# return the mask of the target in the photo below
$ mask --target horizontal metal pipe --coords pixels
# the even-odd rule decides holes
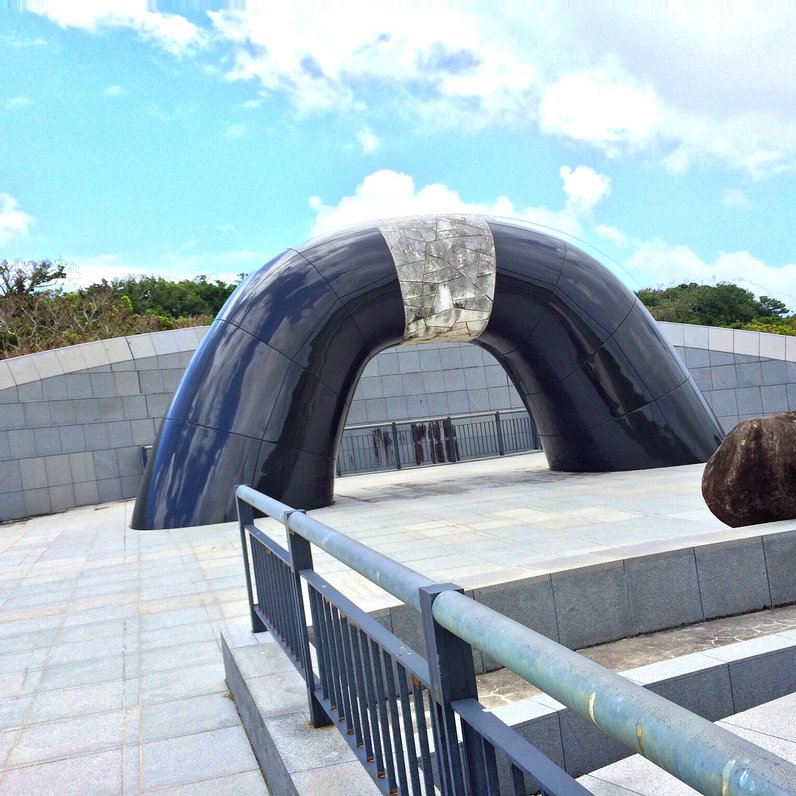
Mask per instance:
[[[419,589],[424,586],[434,585],[434,581],[302,513],[294,513],[289,516],[287,524],[288,528],[297,532],[302,536],[403,602],[414,607],[419,613]]]
[[[796,766],[669,701],[460,593],[450,591],[439,594],[433,605],[433,616],[440,625],[490,656],[569,708],[604,732],[704,794],[723,796],[752,793],[756,796],[791,796],[796,793]]]
[[[300,535],[405,603],[412,606],[419,612],[419,589],[424,586],[434,585],[434,581],[304,514],[245,485],[236,486],[237,496],[261,512],[277,520],[288,529],[298,532]]]
[[[296,510],[291,507],[259,492],[248,486],[244,485],[238,485],[235,490],[235,495],[259,511],[285,525],[287,516]]]

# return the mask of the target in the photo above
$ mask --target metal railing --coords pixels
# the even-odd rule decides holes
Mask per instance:
[[[529,414],[523,409],[455,416],[399,421],[388,423],[351,426],[344,430],[339,448],[337,462],[337,475],[392,469],[400,469],[432,464],[503,455],[541,448],[537,430]]]
[[[566,706],[635,753],[639,753],[704,794],[796,794],[796,766],[637,685],[464,595],[454,584],[439,584],[296,510],[245,486],[235,489],[253,632],[270,630],[288,652],[305,679],[313,726],[337,725],[384,793],[441,794],[448,796],[536,792],[568,796],[589,792],[479,703],[471,648],[481,650]],[[420,613],[428,659],[405,645],[312,570],[312,545],[315,545]],[[254,525],[255,510],[280,522],[287,530],[287,549],[281,547]],[[312,619],[313,644],[307,624],[307,605]]]

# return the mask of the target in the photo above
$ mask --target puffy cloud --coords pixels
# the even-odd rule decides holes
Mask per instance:
[[[195,247],[190,242],[177,250],[166,252],[153,262],[141,263],[130,260],[122,255],[109,253],[87,257],[66,257],[67,262],[76,262],[75,268],[71,269],[65,285],[69,288],[83,287],[106,279],[156,275],[176,280],[194,278],[199,274],[205,274],[210,280],[219,279],[229,283],[235,282],[241,272],[249,273],[267,261],[270,255],[266,253],[248,250],[236,250],[224,252],[188,252]]]
[[[34,218],[20,209],[17,200],[5,193],[0,193],[0,246],[14,238],[26,236],[34,222]]]
[[[63,28],[73,27],[93,32],[105,27],[119,27],[133,29],[142,37],[152,41],[168,52],[177,55],[192,51],[206,43],[207,37],[203,31],[183,16],[150,11],[152,4],[146,0],[86,0],[65,3],[58,0],[28,0],[25,6],[27,10],[45,16]]]
[[[579,165],[574,170],[567,166],[561,166],[560,175],[563,181],[563,188],[568,198],[567,201],[568,205],[573,211],[581,213],[588,213],[604,198],[610,194],[611,184],[610,178],[595,171],[587,166]]]
[[[634,289],[650,286],[667,286],[684,282],[712,283],[726,281],[739,284],[755,293],[776,296],[796,309],[796,263],[777,266],[768,265],[748,252],[719,252],[712,261],[704,260],[686,245],[670,245],[661,239],[646,241],[633,240],[617,227],[599,224],[592,226],[588,221],[590,212],[600,200],[609,194],[610,185],[605,177],[584,166],[573,169],[565,166],[561,170],[566,198],[565,209],[558,211],[541,206],[520,208],[504,195],[487,202],[468,202],[455,190],[441,183],[418,186],[410,175],[390,170],[376,171],[364,178],[351,195],[342,197],[335,205],[326,204],[319,196],[310,197],[309,206],[316,212],[311,234],[318,235],[367,221],[403,215],[445,213],[469,213],[518,218],[552,231],[577,237],[576,245],[585,246],[622,279],[631,282]],[[610,261],[588,242],[596,236],[630,252],[622,266]]]
[[[103,92],[105,96],[114,97],[121,96],[124,92],[123,88],[119,85],[116,84],[107,86]]]
[[[732,15],[717,1],[698,4],[674,1],[661,8],[654,5],[575,8],[560,4],[506,4],[499,18],[474,6],[414,6],[395,16],[386,3],[374,2],[368,13],[340,20],[336,8],[300,2],[276,5],[253,1],[242,11],[210,12],[216,34],[233,48],[234,62],[229,79],[258,81],[265,93],[282,93],[302,112],[361,112],[376,106],[414,118],[419,126],[537,125],[542,132],[597,149],[610,158],[651,155],[676,173],[708,159],[760,179],[796,165],[796,81],[792,81],[796,15],[744,2],[734,5]]]
[[[600,69],[562,77],[546,92],[540,107],[540,126],[543,132],[562,135],[579,142],[586,143],[603,150],[608,157],[616,157],[626,152],[642,149],[652,141],[660,115],[659,103],[654,91],[649,88],[634,85],[625,77]]]
[[[33,103],[28,97],[22,96],[16,96],[7,100],[5,104],[6,109],[12,110],[12,109],[28,107]]]
[[[611,241],[621,248],[626,247],[629,241],[627,235],[617,228],[610,225],[603,225],[599,224],[594,226],[594,232],[600,237]]]
[[[30,0],[27,7],[64,26],[93,31],[110,26],[127,27],[176,55],[191,52],[213,40],[220,45],[218,65],[230,80],[256,80],[262,98],[276,94],[288,98],[296,111],[356,114],[360,130],[366,115],[401,114],[425,129],[509,125],[530,128],[592,148],[611,158],[645,156],[661,161],[671,172],[681,172],[709,161],[759,179],[796,167],[796,87],[793,51],[796,19],[789,4],[733,3],[731,14],[721,0],[611,5],[505,3],[499,15],[476,4],[414,4],[396,14],[390,0],[372,0],[365,13],[342,15],[337,6],[298,0],[287,4],[250,0],[239,8],[207,12],[209,31],[177,14],[156,13],[148,0],[85,0],[68,4],[54,0]]]
[[[467,213],[519,218],[549,229],[572,235],[581,234],[583,227],[583,218],[609,190],[608,180],[587,167],[579,166],[573,170],[568,167],[562,168],[561,173],[567,198],[564,210],[552,210],[543,206],[517,207],[506,196],[499,196],[489,202],[469,202],[463,199],[457,191],[441,183],[433,183],[418,187],[410,175],[386,169],[374,172],[364,178],[351,195],[342,197],[336,205],[328,205],[318,196],[310,197],[309,204],[316,214],[312,229],[313,235],[328,232],[365,221],[404,215],[446,213]]]
[[[381,144],[380,140],[374,132],[368,128],[364,128],[356,132],[356,138],[361,148],[363,154],[367,155],[375,152],[380,148]]]
[[[226,132],[227,137],[232,140],[239,140],[245,136],[247,128],[245,124],[239,123],[233,123],[228,126]]]
[[[748,200],[745,192],[741,189],[736,188],[734,189],[728,189],[724,194],[722,198],[722,203],[727,206],[734,207],[744,206],[748,204]]]
[[[446,100],[436,122],[470,109],[470,118],[485,116],[488,121],[527,112],[516,100],[529,92],[537,78],[536,69],[521,56],[522,43],[507,42],[494,20],[457,8],[413,7],[396,15],[388,3],[375,2],[366,14],[348,15],[343,21],[337,7],[308,3],[270,4],[251,2],[242,10],[209,12],[217,35],[233,47],[234,63],[227,76],[233,80],[256,80],[267,93],[284,93],[301,112],[363,110],[370,104],[389,102],[407,114],[424,120],[439,107],[439,99]]]
[[[719,252],[713,261],[704,260],[685,245],[669,245],[659,238],[654,240],[637,244],[634,252],[626,261],[625,266],[632,270],[640,285],[664,287],[685,282],[707,283],[726,282],[736,283],[758,295],[768,295],[779,298],[796,310],[796,263],[774,266],[767,264],[747,251]]]

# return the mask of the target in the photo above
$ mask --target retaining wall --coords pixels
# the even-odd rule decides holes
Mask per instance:
[[[0,361],[0,521],[136,496],[143,470],[141,446],[151,444],[185,368],[208,327],[200,327],[112,339]],[[375,357],[366,368],[350,407],[348,425],[521,408],[522,403],[504,371],[490,355],[473,345],[431,344],[388,349]],[[675,345],[726,430],[745,418],[796,408],[796,338],[710,327],[664,323],[660,325]]]

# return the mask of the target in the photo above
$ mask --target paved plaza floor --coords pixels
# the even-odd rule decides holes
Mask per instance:
[[[0,794],[266,793],[257,764],[226,689],[218,633],[251,643],[237,527],[232,523],[191,529],[141,532],[128,529],[133,504],[130,500],[0,525]],[[435,579],[455,581],[468,588],[680,546],[738,536],[710,515],[699,493],[700,465],[641,472],[580,475],[548,472],[542,453],[507,458],[338,479],[336,505],[311,514]],[[315,567],[369,609],[384,605],[388,597],[320,552]],[[282,539],[284,531],[272,525],[269,532]]]

